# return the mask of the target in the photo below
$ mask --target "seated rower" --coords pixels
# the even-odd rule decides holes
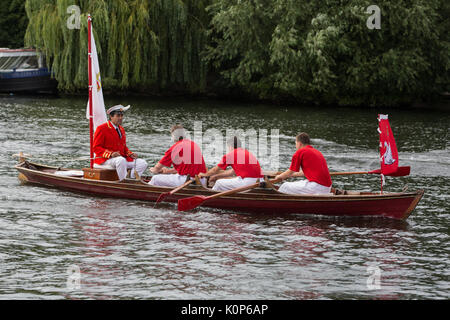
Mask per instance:
[[[308,133],[300,133],[296,138],[296,146],[297,150],[292,158],[290,168],[276,177],[276,179],[284,180],[290,177],[300,177],[304,176],[306,180],[291,182],[286,182],[281,185],[278,191],[289,194],[325,194],[330,193],[332,183],[326,161],[322,153],[310,145],[310,139]]]
[[[222,191],[235,189],[241,187],[250,185],[260,181],[263,176],[259,162],[252,153],[245,149],[241,148],[241,141],[236,137],[234,137],[227,141],[228,149],[229,152],[224,156],[217,166],[211,169],[206,174],[201,174],[198,176],[205,177],[211,176],[210,181],[214,181],[217,180],[212,190],[217,191]],[[226,170],[229,165],[233,169]],[[235,175],[238,177],[231,178],[230,177]]]
[[[107,169],[116,169],[120,182],[126,177],[128,169],[131,169],[130,177],[135,178],[135,170],[140,177],[147,167],[147,162],[142,159],[138,159],[138,155],[132,152],[127,148],[125,131],[122,125],[124,112],[128,110],[130,106],[125,107],[121,105],[117,105],[108,109],[109,121],[96,128],[93,140],[93,150],[95,154],[94,168]]]
[[[193,141],[186,138],[186,132],[182,125],[176,125],[172,127],[171,132],[172,139],[174,143],[165,153],[165,154],[161,159],[154,167],[150,168],[151,173],[155,174],[148,184],[156,186],[175,187],[179,186],[185,183],[188,175],[193,179],[198,175],[206,172],[206,166],[200,147]],[[206,180],[205,178],[200,180],[203,185],[206,185]],[[172,169],[169,168],[173,165]]]

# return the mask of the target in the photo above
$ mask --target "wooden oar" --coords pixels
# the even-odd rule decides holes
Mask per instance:
[[[363,174],[381,174],[381,169],[375,169],[377,170],[358,172],[330,172],[330,175],[334,176],[341,175]],[[390,174],[385,175],[387,176],[398,176],[396,177],[402,176],[406,176],[410,174],[410,166],[401,166],[403,167],[398,167],[397,171]]]
[[[200,196],[202,195],[182,199],[178,200],[178,211],[186,211],[191,210],[199,206],[205,201],[212,199],[230,195],[240,192],[250,190],[256,188],[260,186],[260,182],[254,184],[234,189],[226,191],[209,196]],[[274,179],[269,181],[272,183],[275,183],[281,181],[277,179]]]
[[[195,181],[190,179],[183,184],[177,187],[169,192],[165,193],[162,193],[158,198],[155,204],[155,205],[160,202],[165,198],[170,195],[172,195],[190,184]]]
[[[377,169],[375,170],[370,171],[352,172],[330,172],[331,177],[332,176],[344,175],[363,174],[381,174],[381,169]],[[403,167],[398,167],[397,171],[393,173],[385,175],[388,176],[406,176],[410,174],[410,166],[401,166]],[[263,175],[272,176],[276,176],[282,173],[283,172],[269,171],[263,171]]]

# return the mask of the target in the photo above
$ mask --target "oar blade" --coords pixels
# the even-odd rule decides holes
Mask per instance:
[[[192,197],[181,199],[178,200],[178,211],[188,211],[193,209],[197,207],[207,199],[207,197],[203,196],[195,196],[193,197]]]
[[[168,193],[162,193],[158,198],[155,203],[156,204],[160,202],[170,194],[170,192],[166,192]]]
[[[388,174],[386,175],[388,176],[398,176],[396,177],[402,176],[406,176],[410,174],[410,166],[404,166],[396,168],[398,170],[392,173]],[[377,169],[369,172],[367,173],[372,174],[381,174],[381,169]]]
[[[397,171],[389,175],[392,176],[406,176],[410,174],[410,166],[404,166],[402,167],[398,167]]]

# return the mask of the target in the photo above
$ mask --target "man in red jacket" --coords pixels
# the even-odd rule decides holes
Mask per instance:
[[[165,154],[157,164],[153,167],[149,169],[154,175],[149,183],[151,185],[157,186],[176,187],[181,185],[186,182],[188,175],[194,180],[195,175],[206,172],[206,166],[200,147],[193,141],[186,138],[186,132],[182,125],[174,125],[171,130],[172,139],[174,143],[165,153]],[[206,183],[206,179],[204,178],[200,180],[204,186]]]
[[[292,177],[305,177],[306,180],[291,182],[287,182],[282,184],[279,189],[280,192],[290,194],[323,194],[330,193],[332,183],[327,164],[325,159],[321,152],[313,148],[310,144],[310,139],[308,133],[300,133],[296,138],[296,146],[297,150],[292,158],[290,168],[275,178],[283,180]]]
[[[93,147],[96,159],[94,161],[94,168],[116,169],[120,181],[126,178],[128,168],[132,170],[130,175],[131,179],[135,177],[134,171],[136,171],[140,177],[146,169],[148,165],[144,159],[138,159],[138,155],[130,151],[126,145],[126,137],[124,128],[121,126],[123,118],[123,113],[131,107],[129,106],[125,107],[121,105],[116,105],[107,110],[110,120],[103,124],[97,127],[94,137]]]

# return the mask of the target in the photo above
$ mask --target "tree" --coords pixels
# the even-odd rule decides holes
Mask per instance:
[[[57,0],[26,0],[26,10],[30,21],[25,38],[27,44],[44,51],[59,83],[59,90],[72,91],[86,87],[87,79],[87,13],[91,14],[93,21],[93,28],[98,50],[104,89],[134,89],[141,90],[180,89],[195,93],[204,89],[206,76],[206,68],[200,57],[206,38],[206,28],[209,19],[204,8],[210,3],[206,0]],[[66,22],[69,17],[66,9],[71,5],[78,5],[81,10],[81,26],[80,30],[67,28]]]
[[[0,47],[21,48],[24,46],[24,37],[25,31],[27,27],[28,21],[25,11],[25,2],[22,0],[2,0],[0,7]]]
[[[323,103],[345,105],[398,105],[432,98],[445,91],[450,91],[450,75],[449,2],[444,0],[422,0],[376,1],[381,13],[381,29],[369,29],[366,24],[370,16],[365,10],[374,3],[368,0],[327,0],[321,1],[286,0],[26,0],[26,10],[29,22],[25,38],[26,44],[44,51],[62,91],[73,91],[87,86],[87,12],[92,14],[104,88],[158,92],[162,90],[194,93],[221,89],[207,86],[206,74],[220,75],[221,83],[246,91],[249,96],[275,100],[294,100],[304,103]],[[68,18],[67,7],[76,4],[82,11],[80,29],[67,29],[66,22]],[[17,4],[21,0],[7,0]]]
[[[381,29],[368,29],[366,23],[369,16],[365,10],[372,3],[364,0],[354,0],[343,2],[338,0],[314,1],[282,0],[217,0],[208,9],[212,16],[210,35],[211,44],[207,49],[207,58],[219,72],[233,84],[245,88],[251,94],[270,99],[293,98],[303,102],[325,103],[345,105],[395,105],[428,98],[442,92],[449,83],[449,57],[448,22],[443,7],[445,1],[435,0],[424,2],[419,0],[407,1],[378,1],[381,12]]]

